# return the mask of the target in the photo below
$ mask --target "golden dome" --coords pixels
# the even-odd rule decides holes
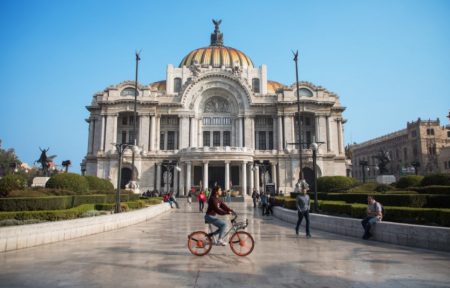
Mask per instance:
[[[278,82],[269,80],[267,82],[267,92],[270,93],[276,93],[277,90],[285,86],[285,85],[282,84]]]
[[[210,46],[208,47],[200,48],[192,51],[184,57],[179,66],[180,67],[185,66],[189,66],[193,64],[207,65],[211,65],[212,67],[219,68],[223,66],[231,68],[237,64],[242,67],[249,67],[253,68],[253,63],[250,58],[240,51],[234,48],[223,46]]]
[[[200,48],[192,51],[184,57],[179,66],[180,68],[183,66],[189,66],[193,64],[207,65],[211,65],[212,67],[219,68],[223,66],[230,68],[237,65],[243,67],[253,67],[253,63],[249,57],[248,57],[242,52],[234,48],[223,46],[223,34],[220,32],[219,27],[221,20],[212,20],[215,26],[215,30],[211,35],[211,45],[208,47]]]

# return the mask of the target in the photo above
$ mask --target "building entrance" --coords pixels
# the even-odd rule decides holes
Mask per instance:
[[[120,188],[123,189],[125,188],[125,185],[129,183],[131,179],[131,176],[132,172],[130,168],[125,168],[127,167],[123,168],[122,167],[121,176]]]
[[[221,186],[223,190],[225,186],[225,167],[215,166],[210,166],[212,167],[208,167],[208,187],[212,188],[216,185],[217,185]]]

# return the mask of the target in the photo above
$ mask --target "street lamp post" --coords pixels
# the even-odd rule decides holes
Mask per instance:
[[[319,147],[319,145],[325,143],[323,142],[313,142],[311,145],[313,160],[313,176],[314,182],[314,212],[318,213],[318,204],[317,185],[317,176],[316,167],[317,151]]]
[[[139,52],[136,52],[135,57],[136,55],[136,65],[135,80],[135,84],[134,111],[133,132],[133,143],[130,145],[137,146],[136,130],[137,120],[137,105],[138,85],[138,69],[139,61],[141,60],[140,57]],[[135,159],[135,152],[133,149],[132,156],[132,170],[131,181],[136,181],[136,176],[134,171]]]
[[[114,147],[115,146],[118,153],[118,171],[117,186],[115,202],[115,213],[119,213],[121,212],[120,205],[120,198],[121,180],[122,160],[123,152],[128,148],[132,149],[133,154],[133,156],[137,148],[137,146],[126,143],[115,144],[113,143]]]
[[[299,164],[300,168],[299,175],[299,182],[303,179],[302,166],[303,168],[302,157],[302,146],[301,127],[300,106],[300,98],[299,89],[298,68],[298,50],[295,52],[293,52],[296,71],[296,85],[297,91],[296,89],[297,101],[297,106],[298,114],[297,112],[298,132],[299,153]]]

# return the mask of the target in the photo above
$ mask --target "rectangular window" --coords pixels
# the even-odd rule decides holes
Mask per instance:
[[[408,155],[406,146],[403,150],[404,157],[403,157],[405,161],[407,161]]]
[[[258,149],[261,150],[266,150],[266,132],[264,131],[259,131],[258,134]]]
[[[129,139],[128,143],[130,144],[134,144],[134,135],[133,131],[130,131],[129,134]]]
[[[122,125],[127,125],[128,124],[128,120],[127,122],[128,118],[126,117],[122,117]]]
[[[167,150],[174,150],[175,148],[175,132],[173,131],[168,131],[167,140]]]
[[[231,135],[230,131],[224,131],[223,134],[223,146],[231,146],[231,139],[230,135]]]
[[[432,128],[428,128],[427,131],[427,135],[434,135],[434,129]]]
[[[311,140],[311,131],[306,131],[306,140],[305,138],[307,145],[308,145],[312,143]]]
[[[415,138],[417,135],[416,129],[415,131],[414,129],[411,133],[411,137]]]
[[[268,148],[269,150],[273,150],[273,132],[271,131],[269,132],[268,133]]]
[[[213,146],[215,147],[220,146],[220,131],[214,131],[213,134]]]
[[[165,150],[165,133],[161,133],[160,136],[160,150]]]
[[[204,131],[203,134],[203,146],[206,147],[204,146],[209,147],[210,145],[210,131]]]
[[[447,131],[447,137],[450,138],[450,131]]]

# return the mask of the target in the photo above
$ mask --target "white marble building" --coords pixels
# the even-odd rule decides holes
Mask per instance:
[[[140,149],[132,168],[131,151],[124,152],[121,185],[129,183],[133,168],[141,191],[165,191],[169,189],[185,195],[190,187],[211,186],[216,183],[227,189],[231,188],[249,193],[256,187],[263,189],[263,179],[276,185],[276,191],[290,192],[299,178],[299,146],[291,143],[298,142],[296,83],[288,86],[267,79],[267,66],[255,67],[251,59],[239,50],[223,45],[223,37],[217,25],[211,36],[211,46],[190,51],[178,66],[168,65],[165,80],[138,86],[136,137]],[[87,120],[89,124],[89,133],[87,154],[82,164],[82,170],[87,174],[109,179],[116,185],[118,174],[118,154],[113,143],[125,143],[133,140],[134,81],[125,81],[94,95],[91,105],[87,106],[90,116]],[[303,146],[302,154],[303,170],[306,180],[312,184],[312,153],[308,143],[321,141],[317,155],[317,175],[346,175],[342,112],[346,109],[340,104],[338,96],[322,87],[300,81],[299,86],[302,122],[301,129]],[[165,165],[167,161],[179,164],[181,172]],[[287,55],[286,69],[294,70],[294,66]]]

